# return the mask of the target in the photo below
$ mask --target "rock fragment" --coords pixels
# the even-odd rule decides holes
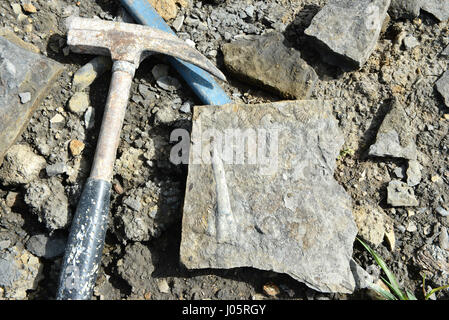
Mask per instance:
[[[62,174],[67,172],[68,169],[65,163],[61,161],[59,161],[54,164],[50,165],[47,166],[46,169],[47,176],[51,177],[54,176]]]
[[[76,91],[82,91],[90,85],[100,76],[104,73],[112,68],[112,59],[108,56],[98,56],[90,61],[82,67],[74,74],[72,82],[73,89]]]
[[[448,69],[436,83],[436,88],[437,90],[443,98],[444,100],[445,105],[449,108],[449,71]]]
[[[150,289],[152,276],[151,275],[154,270],[154,266],[155,262],[148,247],[138,242],[136,243],[127,245],[125,249],[125,254],[123,258],[118,261],[118,274],[132,287],[132,293],[142,295]]]
[[[0,290],[0,298],[19,300],[23,300],[27,298],[27,290],[35,290],[39,281],[43,278],[43,266],[39,261],[39,259],[20,246],[15,246],[0,251],[0,287],[3,291]]]
[[[64,253],[66,244],[66,239],[59,237],[50,237],[44,234],[33,235],[27,242],[26,245],[27,250],[28,250],[36,256],[41,257],[48,259],[52,259],[56,257],[60,256]]]
[[[352,248],[357,231],[351,210],[351,199],[344,190],[333,178],[336,160],[344,140],[328,103],[321,101],[284,101],[276,103],[252,105],[230,104],[219,106],[204,106],[195,108],[193,117],[192,140],[182,226],[182,238],[180,252],[181,262],[189,268],[222,268],[251,267],[288,274],[313,289],[325,292],[351,292],[357,287],[351,265]],[[225,157],[216,142],[228,132]],[[202,134],[215,130],[214,138]],[[251,151],[243,152],[247,142]],[[237,151],[235,158],[230,150]]]
[[[406,173],[407,175],[407,184],[412,187],[415,186],[419,184],[422,178],[422,172],[421,174],[422,167],[418,161],[414,160],[410,160],[408,163],[408,168]]]
[[[388,216],[383,212],[382,208],[368,205],[366,206],[360,206],[356,207],[353,211],[355,221],[358,229],[358,233],[361,237],[375,246],[377,246],[382,243],[387,232],[392,229],[391,226],[391,222]]]
[[[224,61],[226,68],[237,77],[256,85],[279,94],[284,97],[289,98],[301,99],[309,97],[318,78],[315,72],[301,57],[299,52],[293,48],[289,48],[284,44],[285,40],[282,34],[273,32],[267,35],[261,36],[253,40],[238,40],[231,43],[224,44],[222,48],[224,56]]]
[[[85,147],[85,145],[82,141],[74,139],[70,141],[69,146],[70,151],[73,156],[77,156],[81,154]]]
[[[52,231],[54,230],[66,228],[70,223],[71,219],[71,214],[67,197],[63,186],[59,180],[55,177],[45,180],[36,180],[31,182],[27,187],[24,199],[25,203],[30,207],[33,213],[37,215],[40,222],[44,223],[48,230]]]
[[[447,21],[449,18],[449,2],[444,0],[421,0],[421,9],[431,14],[435,17],[440,21]]]
[[[429,244],[419,249],[417,253],[414,257],[414,260],[421,270],[426,270],[426,274],[430,280],[439,286],[443,286],[449,284],[449,251],[442,249],[439,245]]]
[[[419,203],[415,197],[413,189],[406,184],[402,182],[397,180],[392,180],[389,184],[387,188],[387,203],[395,207],[402,206],[418,206]]]
[[[31,49],[32,46],[24,42],[16,36],[2,31],[0,31],[0,77],[1,81],[0,90],[0,129],[0,165],[5,154],[23,132],[34,112],[63,69],[62,65],[32,51],[37,48]]]
[[[169,76],[163,76],[156,80],[157,85],[161,88],[168,91],[175,91],[181,88],[181,83],[176,78]]]
[[[177,4],[181,5],[183,7],[187,7],[188,5],[188,1],[186,0],[149,0],[150,3],[153,7],[158,13],[165,21],[171,20],[177,16],[178,10]]]
[[[44,158],[35,154],[29,146],[25,145],[14,145],[9,150],[5,157],[5,161],[0,169],[0,174],[2,181],[5,185],[11,185],[26,184],[38,178],[40,171],[46,166],[46,162]]]
[[[417,150],[415,142],[415,136],[408,116],[405,111],[403,106],[396,100],[393,104],[390,111],[386,116],[381,125],[377,134],[375,144],[371,145],[369,149],[369,156],[404,158],[411,160],[416,160],[417,156]]]
[[[168,76],[169,68],[169,66],[164,64],[158,64],[153,67],[151,72],[152,72],[153,77],[156,81],[161,78],[167,76]]]
[[[84,92],[77,92],[70,98],[69,102],[68,107],[71,112],[78,113],[84,113],[87,109],[89,106],[89,99],[88,95]]]
[[[420,43],[414,36],[410,35],[408,36],[406,36],[403,41],[404,47],[408,50],[410,50],[420,45]]]
[[[420,12],[421,4],[422,0],[391,0],[391,3],[388,11],[391,16],[395,19],[406,18],[414,18],[419,16]]]
[[[390,0],[361,0],[357,1],[347,0],[332,0],[327,2],[318,14],[314,17],[310,26],[305,30],[305,34],[311,37],[315,43],[319,46],[323,59],[328,63],[342,67],[344,69],[354,69],[362,67],[376,47],[377,41],[390,4]]]
[[[30,2],[25,2],[27,3],[22,4],[22,7],[25,12],[30,13],[36,13],[37,11],[36,7]]]

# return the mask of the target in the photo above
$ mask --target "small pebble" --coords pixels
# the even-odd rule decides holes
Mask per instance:
[[[31,3],[26,3],[22,5],[23,10],[28,13],[33,13],[37,12],[37,10],[35,6]]]
[[[29,92],[22,92],[24,93],[19,93],[19,96],[22,104],[24,104],[30,101],[31,99],[31,93]]]
[[[165,76],[158,79],[157,82],[158,86],[165,90],[170,91],[175,91],[181,88],[181,85],[179,81],[175,78],[169,76]]]
[[[162,64],[158,64],[154,66],[151,72],[152,72],[153,77],[156,81],[159,79],[168,75],[169,67],[170,66]]]
[[[167,280],[163,279],[163,280],[158,281],[157,286],[158,284],[158,288],[161,293],[169,293],[170,289],[169,285],[168,284]]]
[[[85,147],[85,145],[82,141],[76,140],[71,140],[69,144],[69,148],[71,153],[73,156],[77,156],[81,154]]]
[[[449,211],[446,210],[442,207],[437,207],[435,210],[437,213],[444,217],[445,217],[449,216]]]
[[[86,111],[89,106],[89,99],[88,95],[84,92],[77,92],[70,98],[69,102],[68,107],[71,112],[78,113],[82,113]]]
[[[276,296],[280,293],[280,289],[274,284],[272,283],[268,283],[263,286],[263,288],[264,292],[269,296],[275,297]]]
[[[64,121],[64,117],[60,114],[56,114],[55,116],[50,119],[50,122],[54,124],[61,123]]]
[[[417,231],[417,227],[415,223],[412,221],[411,220],[408,224],[406,231],[407,229],[407,231],[412,233]]]

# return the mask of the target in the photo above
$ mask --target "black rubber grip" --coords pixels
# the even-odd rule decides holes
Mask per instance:
[[[111,183],[103,180],[89,179],[84,187],[82,194],[79,201],[75,215],[73,219],[60,274],[59,285],[56,298],[59,300],[87,300],[91,299],[101,259],[108,222],[108,218],[110,198]]]

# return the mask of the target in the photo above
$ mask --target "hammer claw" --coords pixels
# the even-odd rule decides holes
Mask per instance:
[[[226,81],[226,79],[222,72],[217,68],[205,57],[195,49],[182,40],[171,34],[152,28],[135,24],[124,23],[74,17],[70,17],[67,21],[68,32],[67,41],[73,52],[106,55],[111,55],[112,60],[121,61],[126,61],[138,66],[141,60],[143,54],[149,51],[163,54],[175,57],[198,66],[220,79]]]

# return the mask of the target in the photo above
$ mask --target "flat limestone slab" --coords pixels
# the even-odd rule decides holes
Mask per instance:
[[[180,259],[187,268],[222,268],[251,267],[285,273],[315,289],[324,292],[352,292],[355,287],[351,256],[357,230],[352,213],[351,199],[345,191],[334,179],[335,160],[344,141],[328,103],[320,101],[285,101],[276,103],[254,105],[234,104],[195,107],[194,111],[188,174],[183,216]]]
[[[8,40],[4,37],[0,35],[0,166],[7,150],[17,139],[26,127],[33,113],[57,78],[63,69],[62,65],[46,57],[24,48],[30,48],[20,41],[20,39],[13,42]],[[14,39],[14,37],[9,36],[8,39]]]

